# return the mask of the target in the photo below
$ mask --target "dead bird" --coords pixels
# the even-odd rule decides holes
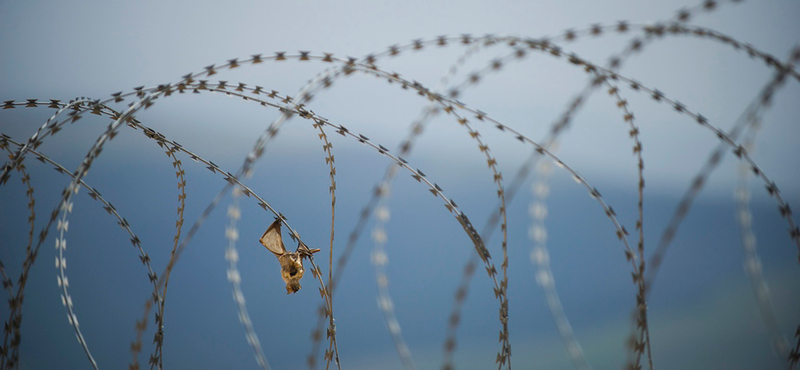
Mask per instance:
[[[281,266],[281,276],[286,284],[287,294],[297,292],[301,287],[299,282],[304,273],[303,262],[303,258],[310,257],[315,253],[320,251],[320,249],[310,249],[298,239],[299,244],[295,252],[287,252],[282,240],[281,231],[281,219],[277,218],[267,229],[259,240],[267,249],[276,255]]]

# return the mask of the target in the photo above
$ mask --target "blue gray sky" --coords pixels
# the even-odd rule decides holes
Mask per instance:
[[[106,98],[115,92],[179,81],[184,74],[255,54],[304,51],[358,57],[439,35],[488,34],[540,38],[625,20],[634,25],[663,21],[696,2],[570,1],[552,2],[389,1],[385,2],[285,2],[89,1],[76,4],[31,1],[0,3],[0,100]],[[728,154],[685,221],[669,253],[650,303],[654,363],[665,368],[749,368],[781,366],[773,353],[744,269],[742,245],[735,217],[736,161]],[[621,247],[604,213],[565,172],[553,172],[547,224],[553,272],[568,316],[590,363],[597,369],[621,367],[634,293]],[[453,294],[471,246],[456,222],[426,189],[403,173],[395,183],[389,205],[392,217],[387,229],[390,287],[403,331],[419,368],[437,368]],[[127,367],[134,323],[149,292],[147,276],[123,232],[85,192],[78,195],[68,234],[71,293],[83,332],[101,368]],[[171,280],[166,313],[164,365],[169,368],[258,368],[238,320],[224,261],[227,198],[183,254]],[[774,73],[764,62],[711,40],[681,36],[655,41],[628,61],[621,73],[678,100],[722,129],[728,129]],[[176,197],[174,170],[161,148],[126,127],[108,146],[86,179],[117,207],[143,242],[159,271],[166,265],[174,232]],[[255,327],[273,369],[298,368],[304,364],[319,297],[309,272],[298,295],[286,296],[276,260],[256,241],[273,217],[245,198],[239,226],[242,286]],[[653,249],[685,189],[719,140],[710,131],[643,94],[621,88],[635,115],[645,151],[645,248]],[[283,212],[309,245],[327,250],[330,222],[329,173],[315,131],[301,119],[290,120],[271,143],[248,185]],[[588,81],[585,73],[561,59],[534,52],[465,90],[459,99],[537,140],[543,137],[569,101]],[[142,122],[233,173],[258,136],[280,113],[237,99],[209,93],[174,96],[137,115]],[[636,164],[621,113],[605,92],[592,95],[555,152],[600,191],[630,231],[636,221]],[[525,368],[571,368],[529,261],[529,180],[509,210],[511,333],[514,366]],[[308,105],[315,112],[394,151],[427,101],[409,91],[365,75],[352,74],[321,93]],[[440,117],[431,122],[408,161],[442,186],[477,226],[483,225],[496,201],[491,176],[473,141],[451,120]],[[376,303],[376,284],[369,257],[372,246],[366,233],[358,244],[335,298],[342,364],[347,368],[401,368]],[[85,368],[89,365],[69,326],[54,277],[52,239],[44,243],[26,291],[21,352],[22,368]],[[783,60],[798,42],[800,5],[792,1],[750,1],[694,16],[691,24],[711,28]],[[760,183],[751,182],[754,225],[778,320],[785,335],[791,335],[799,321],[797,250],[788,239],[785,223]],[[763,120],[752,156],[793,205],[800,201],[797,122],[800,85],[793,79],[781,90]],[[331,136],[337,167],[336,252],[337,256],[388,161],[357,141]],[[484,274],[474,280],[459,333],[458,368],[491,367],[497,349],[497,304]],[[28,231],[24,190],[17,173],[0,191],[0,257],[13,281],[19,273]],[[210,78],[261,86],[293,96],[329,63],[286,61],[243,66]],[[400,54],[377,65],[434,89],[465,48],[453,45]],[[46,139],[40,150],[73,170],[109,121],[92,115]],[[184,156],[187,183],[186,224],[190,226],[225,183]],[[37,230],[42,226],[69,180],[36,161],[27,161],[36,193]],[[475,122],[508,181],[531,151],[515,139]],[[0,111],[0,132],[24,142],[53,112],[43,107]],[[610,34],[561,44],[563,49],[602,65],[632,37]],[[452,80],[459,82],[511,50],[497,45],[474,55]],[[499,232],[488,245],[499,262]]]

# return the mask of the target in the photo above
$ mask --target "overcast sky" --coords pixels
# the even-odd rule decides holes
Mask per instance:
[[[250,2],[168,1],[0,2],[0,100],[98,98],[136,87],[172,83],[209,65],[278,52],[360,57],[419,39],[466,34],[541,38],[625,20],[634,25],[669,20],[679,9],[696,6],[696,1],[340,1]],[[718,364],[727,357],[743,368],[774,360],[742,264],[741,243],[733,214],[736,161],[728,154],[682,228],[669,264],[665,264],[663,291],[654,297],[654,343],[662,364]],[[556,278],[585,350],[598,369],[624,362],[623,340],[633,296],[624,260],[603,212],[564,172],[555,171],[548,224],[553,257]],[[420,366],[437,367],[452,295],[467,254],[459,227],[427,191],[405,175],[396,183],[389,234],[390,274],[401,320]],[[70,238],[70,264],[77,311],[103,368],[125,366],[135,318],[148,291],[143,271],[118,228],[84,193],[78,199]],[[223,261],[225,211],[217,211],[182,260],[171,284],[173,339],[165,343],[165,363],[175,367],[256,366],[238,324]],[[620,72],[679,101],[727,131],[775,72],[760,60],[715,41],[687,36],[671,36],[653,42],[627,62]],[[713,133],[671,108],[622,85],[621,93],[634,113],[644,147],[648,246],[655,245],[678,199],[719,141]],[[163,269],[174,226],[175,186],[172,166],[154,143],[126,129],[108,146],[87,179],[113,201],[149,243],[155,263]],[[309,274],[299,295],[285,297],[273,258],[254,242],[272,218],[249,202],[241,226],[244,288],[265,352],[275,368],[293,368],[304,361],[318,297]],[[550,55],[533,52],[463,92],[458,99],[539,141],[588,79],[586,72]],[[170,97],[136,118],[232,173],[278,112],[239,100],[206,93]],[[323,249],[327,245],[330,206],[327,172],[316,131],[294,118],[269,147],[252,180],[253,189],[272,200],[304,237]],[[602,92],[592,96],[555,152],[604,194],[629,230],[634,230],[637,177],[628,132],[615,101]],[[357,73],[338,81],[308,105],[314,112],[394,150],[428,101],[396,85]],[[495,202],[491,176],[473,141],[450,119],[434,119],[409,161],[443,187],[479,227]],[[515,232],[512,310],[520,322],[514,329],[519,364],[549,368],[570,367],[528,263],[527,208],[531,198],[525,185],[518,202],[509,208]],[[343,360],[348,367],[399,366],[375,303],[375,285],[365,236],[352,262],[340,298]],[[51,241],[32,272],[23,333],[23,367],[44,368],[58,364],[84,368],[87,364],[66,323],[53,276]],[[800,40],[800,3],[789,0],[724,4],[712,13],[698,12],[690,24],[711,28],[783,60]],[[762,122],[753,157],[792,205],[800,201],[799,83],[792,79],[781,89]],[[798,324],[796,251],[786,238],[786,226],[760,184],[751,182],[757,233],[766,250],[764,258],[782,328],[788,333]],[[361,144],[336,135],[331,137],[338,168],[337,243],[345,242],[370,189],[389,162]],[[496,308],[483,275],[472,286],[468,327],[459,354],[462,367],[490,365],[496,346]],[[209,78],[260,86],[293,96],[329,63],[288,61],[244,66]],[[24,190],[16,177],[0,190],[2,260],[12,277],[18,275],[27,235]],[[376,65],[433,89],[465,49],[456,43],[445,48],[431,47],[379,61]],[[73,171],[108,121],[90,116],[46,141],[41,149]],[[509,181],[531,148],[483,123],[475,123]],[[187,222],[189,226],[224,183],[184,157],[188,179]],[[561,44],[562,49],[602,65],[634,35],[608,34]],[[53,112],[48,109],[0,110],[0,132],[24,142]],[[30,161],[37,198],[37,230],[54,206],[66,179]],[[476,54],[463,65],[452,82],[458,83],[511,49],[496,45]],[[709,324],[688,343],[683,335],[698,323]],[[695,347],[726,335],[737,340]],[[490,248],[499,256],[497,235]]]

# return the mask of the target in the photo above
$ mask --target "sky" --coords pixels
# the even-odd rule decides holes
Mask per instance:
[[[679,9],[697,6],[697,2],[567,1],[551,2],[407,1],[205,2],[172,1],[0,2],[0,100],[107,98],[114,92],[179,82],[185,74],[256,54],[312,52],[359,58],[417,39],[430,40],[442,35],[496,35],[538,39],[625,20],[633,26],[669,20]],[[744,267],[744,253],[736,216],[737,161],[727,154],[684,220],[666,258],[649,305],[654,363],[667,368],[783,368],[771,345]],[[556,167],[549,180],[547,239],[554,278],[567,316],[592,368],[619,368],[625,361],[624,344],[635,294],[621,245],[602,209],[567,172]],[[401,171],[386,202],[392,218],[386,226],[389,286],[402,330],[418,368],[439,367],[452,298],[472,246],[460,226],[428,189]],[[77,194],[68,234],[70,291],[85,338],[100,368],[120,368],[128,365],[135,323],[152,288],[127,235],[85,191]],[[186,248],[170,279],[165,315],[164,367],[170,368],[259,368],[239,322],[226,269],[228,195]],[[715,41],[691,36],[671,36],[653,41],[624,64],[621,74],[660,91],[727,132],[775,72],[762,61]],[[304,367],[320,298],[308,267],[299,293],[286,296],[277,260],[256,242],[273,217],[250,198],[242,198],[237,245],[242,288],[253,324],[272,369]],[[174,237],[177,197],[175,170],[161,148],[135,130],[122,126],[85,178],[128,219],[159,272],[166,266]],[[650,256],[685,190],[719,142],[714,133],[674,109],[622,84],[620,90],[640,128],[645,168],[645,249]],[[317,131],[299,117],[285,123],[246,183],[284,215],[309,246],[323,249],[317,259],[326,275],[331,219],[328,167]],[[458,100],[537,140],[543,139],[568,103],[589,81],[585,71],[547,53],[530,52],[461,92]],[[136,115],[141,122],[233,173],[259,136],[281,113],[240,99],[206,92],[173,96]],[[589,98],[553,152],[603,194],[635,241],[637,165],[618,103],[602,91]],[[519,368],[572,368],[530,263],[529,207],[534,201],[529,177],[509,207],[509,293],[513,365]],[[402,368],[379,310],[370,236],[375,223],[370,219],[333,298],[343,369]],[[356,72],[317,94],[307,108],[394,151],[429,102],[408,89]],[[479,230],[497,205],[493,177],[475,143],[454,120],[441,115],[432,120],[406,160],[442,187]],[[20,368],[87,368],[89,364],[70,327],[55,279],[54,228],[32,269],[26,289]],[[789,340],[799,322],[797,247],[788,239],[786,223],[759,181],[749,180],[751,211],[763,269],[780,329]],[[689,24],[713,29],[784,61],[798,41],[800,5],[792,1],[749,1],[695,14]],[[765,114],[751,156],[792,206],[800,200],[798,161],[798,80],[789,79]],[[336,164],[335,256],[339,256],[373,188],[390,162],[371,148],[327,130]],[[460,327],[456,364],[463,369],[492,367],[497,349],[497,304],[485,274],[474,277]],[[26,191],[16,171],[0,191],[0,259],[13,282],[19,276],[29,229]],[[223,70],[208,79],[256,85],[292,96],[332,64],[289,60]],[[431,46],[377,61],[378,67],[434,89],[467,48],[456,43],[443,47]],[[73,171],[109,122],[105,117],[88,115],[42,143],[41,151]],[[187,184],[184,234],[226,182],[181,154]],[[69,179],[30,157],[26,163],[35,190],[36,230],[44,226]],[[532,149],[486,123],[471,119],[509,183]],[[562,50],[603,65],[637,33],[620,36],[614,32],[560,43]],[[0,111],[0,132],[22,143],[54,113],[50,108],[20,108]],[[461,64],[449,83],[460,83],[513,50],[496,44],[474,53]],[[498,265],[501,259],[499,231],[486,243]],[[145,364],[153,345],[147,340],[139,361]],[[283,230],[288,250],[295,246]],[[124,110],[130,100],[112,106]]]

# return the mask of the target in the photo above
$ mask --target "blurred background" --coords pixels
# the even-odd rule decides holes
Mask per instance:
[[[557,2],[480,1],[293,2],[87,1],[77,4],[37,1],[0,3],[0,100],[107,98],[114,92],[179,82],[184,74],[258,54],[307,52],[359,58],[416,40],[465,34],[544,38],[595,25],[648,24],[672,19],[678,10],[700,4],[692,1],[655,2],[566,0]],[[696,201],[673,241],[648,305],[654,364],[664,368],[786,368],[770,343],[744,264],[744,253],[736,216],[737,160],[728,154]],[[622,367],[635,292],[621,245],[602,209],[564,170],[553,169],[546,224],[553,273],[565,311],[590,364],[599,369]],[[418,368],[439,367],[452,298],[473,246],[457,222],[426,189],[402,171],[392,186],[387,246],[389,287],[404,335]],[[67,234],[70,290],[84,336],[100,368],[125,368],[130,361],[130,344],[152,286],[127,235],[85,191],[77,195]],[[232,299],[225,258],[228,195],[186,249],[171,276],[165,312],[164,367],[169,368],[257,368]],[[713,40],[683,35],[657,39],[627,61],[620,72],[675,99],[723,130],[729,129],[776,72],[762,61]],[[250,198],[242,198],[238,248],[243,291],[256,332],[273,369],[304,368],[320,298],[309,271],[298,294],[286,295],[276,259],[257,242],[274,217]],[[159,274],[166,266],[174,237],[178,191],[172,162],[153,141],[124,126],[105,149],[86,178],[129,221]],[[640,127],[645,167],[645,250],[650,255],[683,194],[720,140],[691,118],[622,85],[621,91]],[[329,172],[316,128],[294,117],[270,143],[247,184],[283,214],[311,248],[322,248],[317,260],[326,276],[330,221]],[[590,80],[582,69],[534,50],[460,94],[458,99],[536,140],[542,139],[570,101]],[[135,118],[230,172],[235,172],[255,141],[280,112],[219,93],[171,95]],[[602,91],[591,96],[559,142],[557,155],[599,190],[632,234],[637,216],[637,174],[628,131],[615,101]],[[512,363],[516,368],[572,368],[530,263],[530,177],[509,207],[509,287]],[[317,95],[307,108],[394,151],[428,102],[414,92],[361,73],[353,73]],[[480,230],[496,207],[495,185],[476,144],[453,119],[441,115],[432,120],[407,160],[443,188]],[[402,368],[378,307],[369,235],[361,237],[333,298],[343,369]],[[27,281],[23,313],[20,369],[90,367],[65,314],[54,270],[53,229]],[[789,238],[786,223],[761,182],[750,179],[753,225],[777,320],[790,345],[800,317],[798,250]],[[712,12],[697,12],[689,24],[711,28],[784,61],[798,41],[800,4],[789,0],[721,4]],[[800,85],[790,78],[764,116],[752,156],[792,206],[800,201],[798,102]],[[375,185],[390,162],[369,147],[328,131],[336,164],[337,194],[335,256],[339,255]],[[485,369],[494,365],[499,325],[491,282],[480,271],[473,280],[459,332],[456,365],[462,369]],[[25,254],[29,216],[24,188],[17,172],[0,191],[0,258],[15,285]],[[330,63],[288,60],[224,70],[208,79],[255,85],[293,96]],[[380,59],[376,65],[433,89],[467,48],[455,43]],[[110,121],[103,117],[88,115],[45,141],[39,150],[73,171]],[[181,157],[186,174],[186,231],[226,182],[186,156]],[[44,226],[69,179],[30,157],[26,163],[36,195],[36,233]],[[478,120],[474,122],[508,182],[532,148]],[[621,35],[611,32],[559,44],[565,50],[602,66],[639,32]],[[19,108],[0,111],[0,132],[22,143],[54,113],[50,108]],[[498,44],[475,53],[450,81],[459,83],[513,49]],[[501,263],[500,232],[486,242],[497,264]],[[151,351],[152,327],[145,335],[142,367]],[[3,304],[0,313],[5,321],[10,310]],[[296,247],[284,233],[288,249]]]

